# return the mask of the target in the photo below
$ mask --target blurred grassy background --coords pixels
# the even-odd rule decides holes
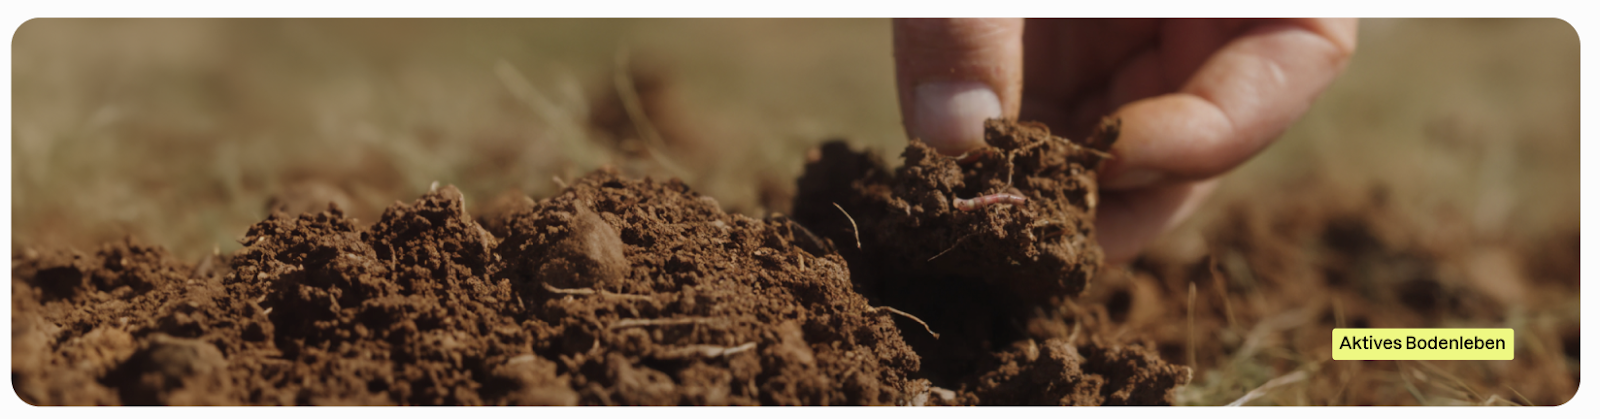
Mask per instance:
[[[265,217],[269,200],[305,209],[331,199],[368,224],[391,202],[413,200],[434,181],[459,185],[472,206],[512,190],[538,198],[601,164],[613,164],[634,175],[679,175],[730,210],[755,215],[786,210],[785,198],[811,146],[838,137],[894,157],[904,142],[895,104],[889,25],[885,20],[344,20],[36,20],[19,28],[13,40],[13,246],[94,246],[129,235],[167,247],[189,261],[213,250],[232,251],[247,226]],[[1540,241],[1576,233],[1579,222],[1579,54],[1577,33],[1566,23],[1555,19],[1369,19],[1362,22],[1358,51],[1345,74],[1279,142],[1227,177],[1218,192],[1192,219],[1154,244],[1148,252],[1166,260],[1194,261],[1207,254],[1206,229],[1222,222],[1232,204],[1274,202],[1309,182],[1362,192],[1379,185],[1411,231],[1438,243],[1476,241],[1497,252],[1505,242]],[[1190,404],[1222,404],[1284,372],[1219,371],[1230,379],[1205,378],[1203,370],[1182,397]],[[1531,308],[1527,317],[1576,325],[1577,291],[1561,304]],[[653,157],[647,125],[660,132],[667,164]],[[645,118],[627,116],[628,85],[632,84]],[[1524,254],[1515,264],[1539,263],[1538,255]]]
[[[89,20],[37,19],[18,28],[13,45],[13,244],[85,246],[130,234],[192,256],[219,246],[226,251],[249,224],[264,217],[268,197],[291,192],[335,197],[365,221],[372,222],[384,204],[415,197],[434,180],[456,184],[479,202],[511,188],[539,196],[553,190],[551,175],[575,176],[602,162],[628,164],[618,153],[572,147],[571,136],[593,143],[606,134],[587,123],[598,102],[614,99],[619,54],[661,81],[651,119],[672,124],[694,146],[667,153],[691,169],[690,183],[735,210],[758,215],[765,210],[760,190],[785,187],[798,173],[805,148],[836,136],[894,154],[903,140],[896,115],[888,25],[884,20],[451,19],[431,20]],[[1310,173],[1330,173],[1344,183],[1388,182],[1417,209],[1464,202],[1482,228],[1564,228],[1577,225],[1578,40],[1571,27],[1558,20],[1364,20],[1358,52],[1346,73],[1283,140],[1230,177],[1216,201],[1249,197]],[[1205,224],[1204,209],[1188,229]]]
[[[553,175],[575,177],[604,162],[626,165],[632,160],[592,145],[617,140],[588,124],[591,111],[616,98],[613,82],[621,53],[644,75],[660,80],[650,118],[677,128],[679,139],[700,145],[667,153],[692,171],[691,184],[736,210],[760,215],[759,184],[788,185],[799,173],[805,148],[830,137],[846,137],[887,149],[902,141],[895,107],[887,20],[332,20],[35,20],[25,23],[15,34],[13,61],[13,244],[86,247],[129,234],[194,257],[217,246],[227,252],[250,224],[265,217],[268,197],[284,193],[334,197],[365,222],[373,222],[385,204],[418,196],[435,180],[460,186],[473,203],[513,188],[541,197],[554,189]],[[669,174],[645,167],[635,173]]]
[[[1201,229],[1214,223],[1229,203],[1268,201],[1310,179],[1353,191],[1381,184],[1413,227],[1427,234],[1448,234],[1462,227],[1478,238],[1540,237],[1578,229],[1579,216],[1579,42],[1573,27],[1558,19],[1363,19],[1357,51],[1345,73],[1276,144],[1228,175],[1211,200],[1190,220],[1155,245],[1152,252],[1200,252]]]
[[[1472,208],[1474,225],[1480,230],[1537,229],[1533,233],[1576,227],[1579,208],[1579,44],[1576,32],[1563,21],[1552,19],[1412,19],[1363,21],[1359,49],[1344,76],[1332,86],[1313,109],[1273,148],[1229,180],[1240,192],[1260,188],[1259,183],[1319,171],[1348,184],[1387,183],[1406,207],[1430,210],[1445,204]]]
[[[84,246],[130,234],[192,256],[218,246],[226,252],[249,224],[264,217],[268,197],[287,191],[333,195],[367,223],[389,202],[411,199],[435,180],[458,185],[476,202],[513,188],[541,197],[555,187],[550,175],[577,176],[600,162],[627,164],[617,153],[578,149],[561,141],[578,135],[590,143],[603,134],[586,123],[598,101],[613,100],[619,53],[664,83],[650,118],[674,124],[694,144],[671,157],[693,163],[690,183],[735,210],[760,215],[762,187],[784,187],[797,175],[806,147],[837,136],[894,154],[903,140],[896,115],[888,25],[884,20],[668,20],[664,19],[414,20],[35,20],[24,24],[15,34],[13,60],[13,243]],[[1466,202],[1483,228],[1503,229],[1510,220],[1541,220],[1518,228],[1565,228],[1577,222],[1578,42],[1572,28],[1559,20],[1370,20],[1363,21],[1359,49],[1347,72],[1283,140],[1230,177],[1216,201],[1248,197],[1309,173],[1333,173],[1340,182],[1363,183],[1382,178],[1419,209]],[[1204,225],[1204,210],[1189,227]]]

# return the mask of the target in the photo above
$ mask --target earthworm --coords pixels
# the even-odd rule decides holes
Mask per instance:
[[[952,203],[955,208],[962,211],[971,211],[996,204],[1000,204],[1025,205],[1027,199],[1021,196],[1002,193],[982,196],[970,199],[954,198]]]

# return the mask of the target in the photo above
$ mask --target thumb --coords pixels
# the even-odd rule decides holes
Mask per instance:
[[[909,136],[920,139],[944,154],[958,154],[984,145],[982,137],[983,121],[990,118],[1014,118],[1019,111],[1022,85],[1022,47],[1023,19],[987,18],[983,19],[896,19],[893,24],[894,49],[897,84],[902,121]]]

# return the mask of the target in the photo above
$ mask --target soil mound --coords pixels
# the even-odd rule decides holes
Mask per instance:
[[[625,180],[607,171],[577,181],[561,195],[502,212],[505,237],[497,238],[472,220],[457,189],[445,186],[410,204],[395,203],[372,228],[361,228],[338,208],[293,216],[280,212],[252,227],[229,264],[213,257],[194,265],[175,262],[163,250],[129,241],[107,246],[95,253],[23,251],[13,271],[14,384],[25,401],[41,404],[904,404],[914,383],[906,379],[920,364],[886,316],[850,290],[848,273],[840,256],[810,253],[795,245],[793,222],[782,219],[758,220],[723,213],[711,199],[692,193],[682,183]]]
[[[238,252],[183,264],[161,249],[128,239],[94,252],[21,250],[13,266],[13,383],[22,399],[37,404],[422,404],[772,405],[1075,404],[1171,403],[1170,391],[1188,380],[1187,369],[1165,364],[1145,349],[1067,333],[1084,320],[1046,303],[1079,294],[1101,262],[1091,229],[1094,166],[1101,152],[1052,137],[1038,126],[996,124],[990,126],[995,151],[958,163],[913,143],[906,175],[890,177],[877,168],[831,164],[864,161],[831,145],[819,167],[856,167],[884,183],[857,183],[851,199],[817,199],[821,175],[808,173],[799,213],[822,226],[823,238],[781,214],[761,220],[722,212],[715,200],[689,190],[681,181],[631,180],[607,168],[575,181],[558,195],[536,201],[520,195],[498,197],[474,219],[456,187],[440,186],[410,204],[395,202],[368,228],[336,206],[294,215],[279,210],[249,229]],[[1028,196],[1028,205],[956,211],[950,199],[999,192]],[[841,202],[860,224],[860,230],[831,228],[814,207],[821,204],[843,219],[831,202]],[[932,368],[901,336],[932,342],[930,330],[947,335],[935,345],[918,345],[941,364]],[[956,247],[932,264],[922,259],[942,247]],[[858,231],[863,247],[835,245]]]

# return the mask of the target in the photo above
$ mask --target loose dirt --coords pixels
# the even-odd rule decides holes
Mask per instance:
[[[1173,387],[1188,381],[1188,369],[1167,364],[1143,345],[1066,332],[1070,315],[1040,315],[1044,303],[1079,294],[1101,261],[1091,230],[1093,169],[1100,152],[1050,136],[1035,125],[990,124],[992,151],[960,166],[916,143],[907,148],[908,162],[896,184],[843,190],[899,191],[839,200],[815,200],[819,177],[808,172],[799,202],[827,205],[839,219],[838,201],[859,223],[862,247],[845,246],[834,225],[803,204],[794,220],[778,214],[761,220],[724,213],[714,199],[690,191],[682,182],[628,179],[603,169],[542,200],[502,195],[472,217],[455,187],[438,187],[412,203],[394,203],[368,228],[336,206],[295,215],[279,211],[249,229],[238,252],[181,263],[161,248],[129,239],[88,252],[26,248],[13,255],[13,382],[21,398],[34,404],[806,404],[1171,404]],[[971,212],[952,212],[949,199],[997,191],[1027,195],[1027,206],[995,206]],[[859,157],[829,146],[820,167]],[[1002,324],[1029,322],[1060,333],[1023,333]],[[989,290],[970,298],[941,294],[945,289]],[[1032,312],[995,304],[1010,299],[1029,302]],[[926,257],[955,245],[932,264]]]
[[[956,388],[962,404],[1172,404],[1171,389],[1190,380],[1188,369],[1167,365],[1143,346],[1124,346],[1103,340],[1086,342],[1088,334],[1075,333],[1084,314],[1066,309],[1068,302],[1088,288],[1103,259],[1092,229],[1097,196],[1095,170],[1119,135],[1119,122],[1107,120],[1085,142],[1077,143],[1051,135],[1043,125],[992,120],[986,124],[986,147],[962,157],[943,156],[917,141],[903,152],[904,165],[892,171],[872,153],[852,151],[842,143],[826,143],[800,180],[795,217],[825,237],[846,259],[862,294],[874,301],[913,313],[942,336],[910,333],[905,337],[926,361],[918,375],[939,386]],[[993,205],[972,210],[957,209],[953,201],[1004,193],[1026,198],[1026,203]],[[915,330],[917,324],[899,318],[901,330]]]

